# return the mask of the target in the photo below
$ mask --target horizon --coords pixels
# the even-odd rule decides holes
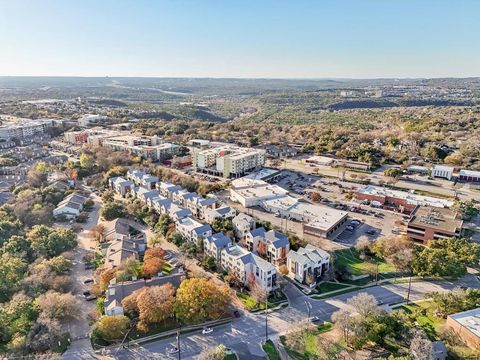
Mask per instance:
[[[0,63],[0,76],[116,77],[177,78],[288,79],[403,79],[465,78],[480,76],[480,49],[476,35],[480,32],[480,25],[476,16],[480,11],[480,2],[473,0],[462,0],[454,2],[446,0],[394,0],[386,2],[377,0],[303,1],[294,3],[266,0],[259,3],[252,0],[225,3],[217,0],[196,1],[192,0],[179,1],[165,0],[156,2],[117,0],[66,2],[59,0],[22,0],[13,2],[0,0],[0,35],[3,41],[2,49],[6,55]]]

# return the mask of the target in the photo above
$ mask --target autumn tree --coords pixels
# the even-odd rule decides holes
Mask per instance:
[[[227,350],[225,346],[224,345],[220,345],[215,347],[209,348],[205,350],[199,355],[198,360],[222,360],[226,358],[227,354]]]
[[[63,319],[75,316],[80,308],[80,303],[75,297],[75,296],[69,293],[64,294],[53,291],[48,291],[48,292],[39,296],[36,300],[36,302],[40,309],[42,313],[42,315],[52,319],[62,320]]]
[[[156,275],[160,273],[165,264],[165,260],[164,258],[166,254],[165,250],[159,247],[153,247],[155,248],[150,248],[145,251],[143,269],[143,273],[146,278],[149,278]]]
[[[105,340],[109,341],[118,340],[122,339],[125,335],[130,325],[130,321],[128,317],[121,315],[114,316],[103,316],[95,323],[93,331],[93,335]]]
[[[224,285],[219,286],[209,279],[199,278],[191,278],[182,282],[177,292],[175,307],[177,318],[182,321],[188,323],[198,323],[210,319],[218,319],[224,314],[227,309],[231,295],[228,287]]]
[[[354,308],[361,317],[366,318],[372,315],[379,313],[380,309],[377,304],[375,297],[369,294],[362,292],[357,295],[352,297],[348,299],[347,303]]]
[[[174,314],[175,290],[171,284],[168,283],[161,286],[146,287],[140,291],[136,299],[136,303],[139,315],[139,322],[136,327],[143,331],[148,331],[150,325],[164,321],[169,318]]]

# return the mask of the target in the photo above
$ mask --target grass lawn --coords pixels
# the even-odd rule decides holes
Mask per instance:
[[[237,296],[242,302],[245,306],[248,311],[265,310],[265,302],[258,303],[250,294],[246,293],[237,292]],[[277,306],[281,302],[286,301],[286,296],[281,292],[277,292],[271,295],[270,294],[268,301],[268,305],[269,309]]]
[[[225,356],[224,360],[236,360],[238,359],[236,355],[234,354],[229,354]]]
[[[317,286],[317,290],[321,293],[324,293],[341,289],[348,287],[348,285],[343,284],[339,283],[329,282],[322,282]]]
[[[354,249],[350,249],[335,250],[334,255],[337,266],[345,266],[350,273],[357,276],[367,274],[367,270],[371,263],[367,261],[360,259],[358,252]],[[394,266],[378,259],[378,269],[379,273],[395,272],[396,270]]]
[[[172,271],[174,267],[171,265],[167,263],[163,266],[162,270],[162,274],[165,275],[169,275],[171,271]]]
[[[405,310],[408,314],[417,313],[418,315],[416,318],[417,323],[422,327],[426,334],[432,341],[439,340],[437,332],[446,320],[442,318],[437,317],[433,312],[435,308],[433,301],[427,301],[416,304],[403,305],[401,308]]]
[[[269,340],[264,344],[262,346],[263,350],[266,352],[269,359],[270,360],[281,360],[280,356],[275,346],[271,340]]]
[[[356,286],[351,286],[353,287],[347,288],[344,290],[339,291],[333,294],[327,295],[316,295],[310,296],[314,299],[316,299],[318,300],[330,298],[335,296],[351,292],[361,289],[360,288]]]

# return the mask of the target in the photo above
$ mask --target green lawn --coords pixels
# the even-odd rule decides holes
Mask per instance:
[[[339,266],[345,266],[350,273],[357,276],[367,274],[367,269],[372,263],[374,264],[378,263],[378,269],[379,273],[395,272],[396,270],[394,266],[383,261],[377,259],[376,262],[370,262],[360,259],[358,252],[354,249],[351,248],[347,249],[338,250],[334,252],[334,259],[338,267]]]
[[[236,355],[234,354],[229,354],[225,356],[224,360],[236,360],[238,359]]]
[[[324,293],[333,291],[345,288],[349,286],[344,284],[339,283],[329,282],[322,282],[317,286],[317,290],[321,293]]]
[[[416,321],[425,332],[429,338],[433,341],[438,340],[438,331],[445,322],[446,320],[435,315],[434,316],[434,311],[435,307],[433,301],[425,301],[420,303],[415,304],[403,305],[401,308],[410,314],[416,314]]]
[[[162,274],[165,275],[169,275],[171,271],[172,271],[174,267],[168,263],[167,263],[163,266],[162,270]]]
[[[339,295],[355,291],[359,289],[361,289],[360,288],[356,286],[353,286],[349,288],[345,288],[345,290],[342,290],[332,294],[326,295],[314,295],[311,297],[318,300],[325,299]]]
[[[250,294],[246,293],[237,292],[237,296],[242,302],[245,306],[248,311],[265,310],[265,302],[258,303]],[[268,309],[275,307],[280,303],[286,300],[286,296],[281,292],[277,292],[270,295],[268,299]]]
[[[264,344],[262,346],[263,350],[266,352],[269,359],[270,360],[281,360],[281,358],[275,346],[271,340],[269,340]]]

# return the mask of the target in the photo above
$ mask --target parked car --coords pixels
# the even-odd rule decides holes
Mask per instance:
[[[170,348],[168,348],[167,351],[169,354],[174,354],[179,352],[179,349],[175,346]]]
[[[317,316],[312,316],[310,319],[311,322],[316,322],[320,321],[320,318]]]
[[[87,279],[84,281],[84,285],[85,284],[93,283],[95,281],[92,279]]]
[[[239,311],[237,310],[236,309],[233,313],[234,317],[239,318],[241,315]]]
[[[370,230],[366,231],[366,234],[369,235],[375,235],[376,233],[376,231],[374,230]]]
[[[84,291],[83,294],[84,297],[87,297],[91,295],[91,292],[87,290],[88,291]]]
[[[97,299],[97,296],[96,296],[92,294],[89,295],[85,297],[86,299],[86,301],[92,301]]]
[[[210,328],[207,327],[203,329],[202,332],[203,335],[209,334],[213,332],[213,330],[214,329]]]

